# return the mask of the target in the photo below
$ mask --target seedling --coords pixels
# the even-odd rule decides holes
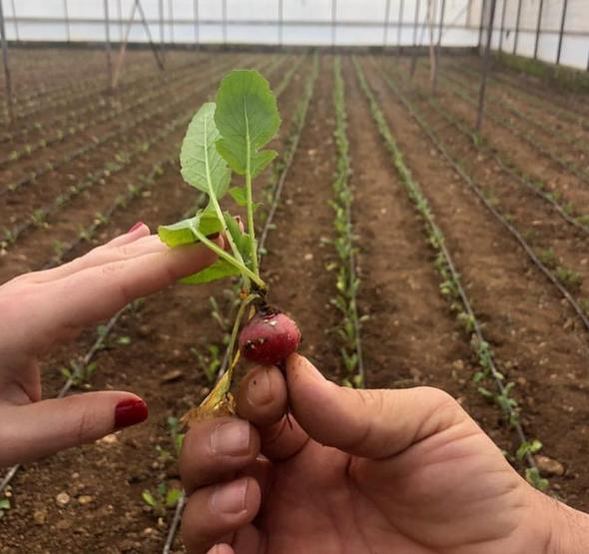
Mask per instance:
[[[263,149],[279,130],[280,122],[276,99],[267,81],[258,72],[250,70],[236,70],[228,74],[221,82],[215,101],[206,103],[197,111],[189,125],[180,153],[181,172],[185,182],[208,196],[208,205],[189,218],[171,225],[159,226],[159,236],[170,248],[199,242],[217,254],[218,260],[211,266],[182,280],[186,284],[202,284],[229,277],[240,277],[240,303],[232,328],[228,349],[229,368],[200,406],[187,415],[186,421],[232,411],[232,400],[229,392],[234,370],[240,358],[240,352],[235,348],[242,320],[249,314],[251,320],[242,332],[247,338],[240,340],[241,354],[251,358],[253,351],[267,351],[280,352],[282,362],[298,345],[298,341],[290,340],[292,326],[287,323],[288,318],[266,304],[267,287],[260,275],[258,245],[255,234],[253,181],[277,156],[276,151]],[[228,211],[223,211],[219,203],[225,198],[230,198],[238,206],[245,208],[247,216],[247,230],[243,232],[235,217]],[[243,178],[243,185],[230,188],[232,172]],[[267,332],[266,322],[276,332],[271,336],[258,334],[262,329]],[[221,233],[227,244],[226,250],[213,237]],[[283,344],[284,337],[289,337],[288,348],[274,348]]]
[[[9,499],[5,498],[1,499],[0,500],[0,519],[2,519],[5,514],[9,509],[10,511],[11,505]]]
[[[147,489],[142,492],[142,498],[145,503],[157,517],[164,517],[167,511],[175,508],[182,496],[182,490],[175,488],[168,488],[166,483],[161,482],[153,492]]]

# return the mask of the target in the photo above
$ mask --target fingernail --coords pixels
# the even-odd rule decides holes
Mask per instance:
[[[247,392],[247,401],[253,406],[262,406],[268,404],[272,399],[271,383],[268,370],[264,370],[260,372],[249,382]]]
[[[211,498],[211,504],[214,511],[227,514],[237,514],[245,510],[245,505],[248,483],[248,479],[242,479],[226,485],[219,486],[213,494]]]
[[[121,429],[141,422],[147,419],[148,415],[148,409],[146,403],[140,399],[128,399],[118,403],[115,409],[115,429]]]
[[[245,421],[236,420],[235,421],[223,424],[215,429],[210,437],[210,443],[213,453],[217,454],[237,456],[247,454],[250,449],[250,443],[251,439],[250,430],[250,424]]]
[[[141,221],[138,221],[129,229],[127,233],[130,233],[136,230],[145,224]]]

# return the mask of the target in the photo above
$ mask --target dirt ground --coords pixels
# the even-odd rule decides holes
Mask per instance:
[[[589,388],[589,330],[556,286],[534,263],[528,252],[482,202],[418,124],[415,114],[438,135],[449,156],[456,160],[563,286],[574,303],[589,317],[589,167],[589,118],[581,103],[573,103],[543,83],[540,95],[529,93],[531,79],[498,67],[489,87],[488,113],[480,141],[472,138],[477,88],[476,57],[444,57],[436,97],[431,100],[427,60],[421,58],[411,79],[409,59],[392,56],[362,56],[357,59],[411,171],[425,193],[503,374],[512,383],[526,433],[544,443],[543,454],[562,464],[562,473],[551,475],[549,492],[575,507],[589,511]],[[0,284],[19,274],[71,259],[142,221],[152,227],[177,220],[197,204],[197,195],[182,182],[177,161],[178,147],[192,112],[212,95],[222,75],[232,67],[255,67],[265,74],[273,87],[285,86],[278,102],[284,123],[272,147],[284,151],[296,132],[295,117],[313,70],[311,54],[168,52],[168,70],[161,75],[145,51],[131,51],[119,90],[111,95],[105,88],[101,51],[44,49],[16,52],[17,124],[0,124]],[[197,287],[174,286],[124,310],[94,358],[95,371],[81,390],[119,389],[135,391],[149,402],[149,422],[20,468],[5,492],[12,505],[0,519],[0,553],[161,553],[174,510],[155,515],[142,500],[142,491],[180,487],[168,422],[199,402],[209,390],[203,355],[211,344],[222,346],[223,329],[212,321],[210,297],[215,298],[223,314],[229,313],[228,284]],[[502,449],[512,455],[519,444],[497,405],[480,395],[472,378],[478,367],[468,336],[441,294],[434,254],[371,114],[350,55],[342,56],[354,198],[352,217],[356,241],[360,315],[367,316],[361,332],[367,387],[438,386],[453,394]],[[335,333],[339,315],[332,303],[336,290],[332,184],[336,168],[333,54],[322,54],[306,120],[268,236],[262,270],[271,287],[272,301],[294,315],[304,332],[303,351],[331,378],[338,379],[344,370]],[[88,353],[102,329],[89,329],[72,344],[61,348],[43,363],[44,397],[56,396],[65,381],[61,370]],[[267,204],[266,188],[275,174],[270,170],[258,179],[256,196]],[[172,551],[184,552],[178,537]],[[412,112],[401,99],[410,98]]]

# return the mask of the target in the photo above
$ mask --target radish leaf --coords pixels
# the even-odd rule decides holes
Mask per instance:
[[[215,212],[210,209],[205,209],[198,212],[194,217],[183,220],[173,224],[158,227],[158,234],[161,240],[169,247],[174,247],[199,242],[193,231],[196,227],[202,234],[206,236],[221,232],[223,229],[223,224],[219,220]]]

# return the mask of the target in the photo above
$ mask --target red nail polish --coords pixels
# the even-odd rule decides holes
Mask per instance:
[[[142,221],[139,221],[133,225],[128,231],[127,233],[130,233],[134,231],[140,227],[144,224]]]
[[[143,400],[134,398],[122,401],[115,407],[115,429],[121,429],[144,421],[148,416],[148,410],[147,406]]]

